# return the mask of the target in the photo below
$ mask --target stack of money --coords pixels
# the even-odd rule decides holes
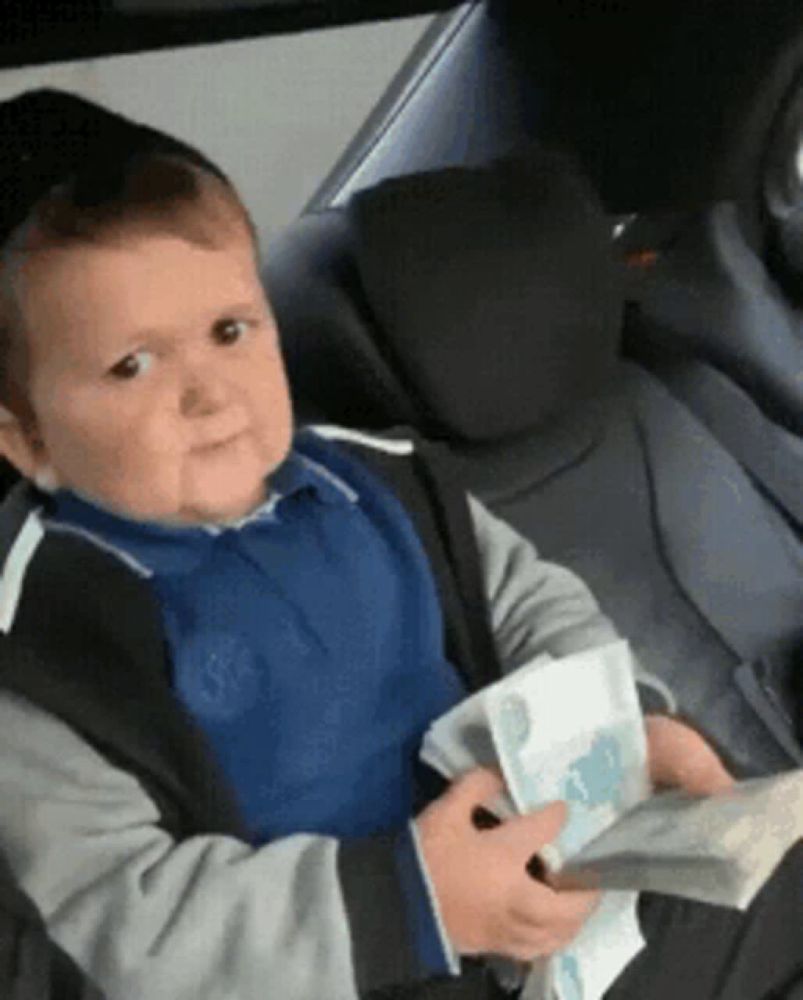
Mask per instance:
[[[675,790],[653,795],[648,776],[646,737],[636,689],[632,657],[626,641],[556,660],[543,655],[465,700],[434,723],[423,739],[420,757],[450,781],[476,766],[499,766],[506,780],[506,791],[493,806],[502,819],[531,812],[558,798],[568,803],[568,820],[554,842],[540,850],[556,888],[598,888],[604,890],[599,906],[567,949],[528,968],[521,1000],[593,1000],[601,995],[643,946],[636,910],[638,891],[651,890],[738,908],[746,908],[792,844],[803,836],[803,770],[737,783],[731,791],[702,799]],[[522,985],[522,968],[516,963],[495,959],[492,964],[502,985]]]
[[[675,895],[723,906],[746,910],[787,852],[803,835],[803,768],[768,777],[751,779],[736,783],[732,790],[701,799],[676,790],[659,794],[640,804],[571,858],[559,859],[560,870],[553,879],[557,888],[602,887],[608,889],[639,889]]]
[[[649,794],[645,734],[628,643],[622,641],[557,660],[544,654],[496,683],[474,694],[433,724],[422,742],[421,758],[450,780],[477,766],[500,766],[508,789],[492,807],[502,818],[529,813],[559,798],[568,803],[568,819],[551,850],[541,853],[550,868],[557,868],[558,858],[572,857]],[[624,967],[644,945],[636,914],[637,892],[606,893],[569,948],[529,969],[522,996],[528,1000],[542,1000],[555,995],[561,1000],[589,1000],[602,995]],[[516,964],[497,960],[493,966],[502,985],[509,987],[521,984],[522,970]]]

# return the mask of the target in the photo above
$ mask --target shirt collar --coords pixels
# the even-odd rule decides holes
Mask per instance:
[[[306,488],[310,488],[321,502],[329,504],[351,504],[358,500],[358,493],[342,479],[321,463],[303,454],[297,443],[286,460],[277,468],[269,479],[270,485],[279,499],[283,498]]]
[[[321,463],[303,454],[296,443],[284,461],[266,478],[267,498],[258,508],[234,522],[175,525],[154,521],[139,521],[121,516],[69,490],[59,490],[46,499],[45,524],[53,530],[79,535],[115,554],[142,575],[148,576],[155,572],[187,572],[196,566],[216,537],[226,531],[239,531],[248,526],[276,520],[276,509],[281,502],[307,492],[323,505],[351,505],[359,499],[355,490]]]

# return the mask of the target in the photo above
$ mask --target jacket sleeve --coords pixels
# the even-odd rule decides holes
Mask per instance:
[[[424,976],[404,916],[404,894],[396,860],[398,834],[342,841],[319,835],[298,834],[255,848],[224,834],[197,836],[177,842],[160,826],[156,807],[134,776],[115,768],[64,724],[20,696],[0,693],[0,844],[15,879],[43,915],[49,936],[98,984],[109,1000],[151,996],[182,1000],[264,1000],[267,995],[293,1000],[324,996],[333,1000],[353,1000],[367,990]]]
[[[7,866],[4,858],[0,857],[0,995],[6,1000],[103,1000],[103,996],[75,964],[48,936],[40,915],[28,897],[20,890]]]
[[[533,545],[504,520],[494,515],[473,495],[469,494],[468,499],[475,530],[491,615],[491,623],[503,671],[507,673],[523,665],[538,654],[547,653],[556,658],[615,641],[620,637],[612,622],[604,615],[590,590],[580,578],[567,568],[541,559]],[[661,679],[643,669],[636,658],[635,665],[636,679],[643,710],[674,712],[677,704],[673,692]]]

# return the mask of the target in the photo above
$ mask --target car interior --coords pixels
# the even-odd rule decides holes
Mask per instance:
[[[681,710],[717,741],[740,776],[755,776],[803,765],[803,25],[800,5],[785,2],[706,5],[703,13],[691,3],[584,5],[500,0],[466,3],[152,3],[148,1],[86,4],[70,26],[18,16],[0,52],[5,67],[329,27],[353,22],[439,12],[297,218],[270,240],[263,277],[278,318],[298,420],[368,431],[408,425],[447,447],[468,488],[535,543],[542,556],[566,564],[583,576],[646,667],[673,687]]]
[[[523,18],[515,4],[465,7],[449,20],[393,104],[378,111],[372,129],[358,137],[306,210],[268,249],[265,277],[278,314],[298,411],[315,420],[369,429],[409,424],[450,447],[471,490],[536,544],[541,554],[578,570],[646,665],[677,692],[681,709],[720,743],[743,776],[765,774],[803,764],[800,691],[803,582],[800,499],[803,332],[798,297],[801,275],[794,249],[800,232],[801,23],[763,68],[782,95],[767,157],[798,160],[782,221],[719,178],[681,185],[673,206],[673,176],[666,168],[663,193],[651,182],[626,193],[612,166],[582,155],[595,136],[553,125],[566,96],[549,93],[543,79],[562,80],[567,68],[553,65],[546,76],[523,57],[525,22],[543,49],[550,29],[562,39],[550,51],[555,63],[571,50],[566,14],[558,31],[548,12]],[[511,150],[545,164],[555,144],[574,157],[547,176],[499,165]],[[746,127],[757,94],[748,94],[741,109]]]

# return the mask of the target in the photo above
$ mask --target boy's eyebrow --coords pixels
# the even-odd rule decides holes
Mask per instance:
[[[124,349],[126,345],[145,340],[155,340],[169,338],[172,332],[171,328],[160,328],[150,327],[133,331],[125,335],[121,345]],[[236,318],[235,314],[245,312],[253,312],[259,309],[259,303],[255,300],[246,300],[234,303],[215,311],[211,319],[210,324],[229,317]]]

